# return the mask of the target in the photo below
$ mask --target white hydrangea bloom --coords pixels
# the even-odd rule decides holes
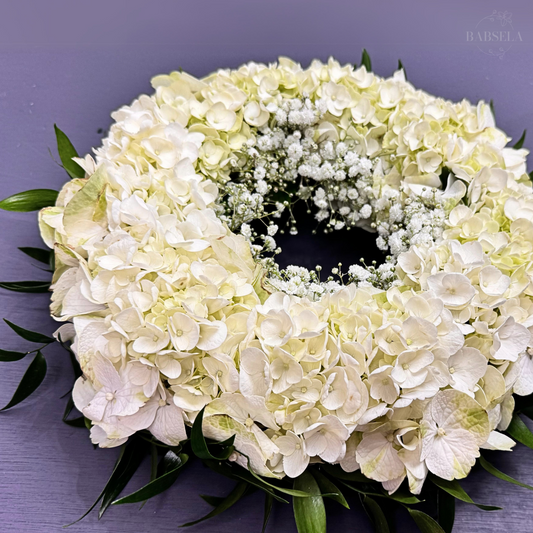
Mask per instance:
[[[339,464],[348,472],[358,469],[392,493],[406,477],[411,491],[419,494],[428,471],[446,479],[466,477],[481,448],[510,450],[513,442],[503,435],[514,409],[512,395],[533,392],[533,328],[531,224],[533,220],[533,195],[525,173],[525,151],[505,147],[509,139],[496,127],[487,104],[452,103],[417,90],[398,74],[389,79],[334,62],[313,62],[307,70],[285,58],[269,66],[252,63],[199,80],[180,72],[153,78],[154,95],[143,96],[113,114],[114,123],[95,156],[78,160],[88,177],[67,182],[53,207],[42,209],[38,220],[44,241],[56,251],[51,312],[56,320],[73,322],[61,337],[70,338],[84,374],[72,391],[76,406],[92,422],[91,439],[101,447],[119,446],[137,431],[148,430],[161,442],[174,446],[186,438],[186,429],[205,406],[204,434],[220,441],[235,435],[234,461],[264,476],[298,476],[312,460]],[[378,247],[391,255],[386,264],[373,266],[352,265],[336,279],[296,266],[281,271],[264,252],[274,252],[281,225],[268,221],[262,234],[253,221],[289,213],[294,200],[304,200],[328,230],[359,227],[376,232]]]

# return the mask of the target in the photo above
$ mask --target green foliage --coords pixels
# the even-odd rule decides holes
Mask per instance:
[[[18,193],[11,196],[0,201],[0,208],[7,211],[26,212],[37,211],[41,209],[55,204],[58,195],[58,191],[47,189],[35,189]]]
[[[293,487],[295,491],[300,491],[312,495],[306,498],[300,498],[298,497],[293,499],[293,509],[298,533],[326,533],[326,512],[320,488],[316,480],[310,472],[306,471],[294,480]]]
[[[0,410],[3,411],[11,408],[20,403],[34,392],[40,385],[46,376],[47,366],[45,358],[38,350],[36,354],[22,378],[13,396],[7,405]]]
[[[78,157],[78,154],[71,142],[65,133],[62,131],[54,123],[54,128],[56,136],[57,146],[58,151],[63,167],[71,178],[85,178],[85,171],[76,162],[71,159],[74,157]]]

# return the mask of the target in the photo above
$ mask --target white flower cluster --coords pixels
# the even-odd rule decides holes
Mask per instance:
[[[84,374],[75,384],[74,403],[92,423],[91,439],[102,447],[118,446],[137,431],[147,430],[166,445],[186,439],[186,428],[205,407],[203,430],[207,437],[223,440],[235,434],[236,461],[264,476],[298,476],[311,460],[338,463],[347,471],[358,470],[393,493],[406,477],[411,491],[418,494],[429,471],[445,479],[465,478],[482,448],[509,450],[515,443],[504,434],[514,408],[513,394],[533,393],[533,195],[525,170],[526,151],[507,148],[508,139],[495,125],[487,104],[451,103],[414,89],[399,72],[387,80],[346,64],[313,62],[307,70],[286,58],[270,66],[250,63],[235,71],[223,70],[200,81],[180,72],[154,78],[155,95],[142,97],[113,114],[116,121],[95,157],[78,160],[89,176],[66,183],[55,206],[40,211],[41,234],[56,256],[51,312],[61,322],[63,340],[69,335]],[[382,270],[395,279],[387,291],[372,285],[382,272],[352,265],[347,274],[360,283],[337,287],[333,293],[316,289],[317,301],[273,290],[263,263],[254,259],[249,242],[228,229],[219,188],[226,190],[236,163],[278,122],[290,121],[293,111],[301,124],[314,124],[318,153],[344,145],[360,159],[374,161],[366,195],[370,207],[361,205],[357,212],[373,218],[379,237],[398,249],[397,265]],[[317,282],[313,275],[292,267],[288,278],[310,284]],[[442,192],[439,174],[445,167],[450,173],[446,190]],[[305,102],[284,116],[286,100]],[[320,122],[309,110],[307,100],[320,107]],[[273,187],[269,177],[260,170],[257,181]],[[277,228],[270,225],[266,237],[273,239]],[[367,179],[360,164],[356,181]]]

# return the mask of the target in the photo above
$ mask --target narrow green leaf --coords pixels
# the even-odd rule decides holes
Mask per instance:
[[[31,342],[43,344],[47,344],[54,343],[55,339],[42,334],[25,329],[13,323],[6,319],[3,319],[6,323],[16,334],[22,338]]]
[[[84,415],[73,419],[68,419],[68,417],[74,408],[74,404],[72,396],[70,395],[65,408],[62,420],[66,425],[73,427],[84,428],[86,427],[85,419]]]
[[[54,124],[54,128],[56,136],[58,152],[64,168],[71,178],[85,178],[85,172],[76,162],[71,159],[78,156],[77,152],[65,133],[63,132]]]
[[[318,484],[320,489],[323,496],[326,494],[332,499],[336,501],[346,508],[348,509],[350,508],[344,496],[338,487],[330,480],[323,474],[319,471],[315,469],[312,473]]]
[[[300,498],[306,498],[311,495],[307,492],[303,491],[294,489],[288,489],[268,482],[263,478],[256,474],[253,470],[251,466],[250,459],[246,455],[242,454],[243,456],[247,458],[248,462],[248,472],[255,478],[263,484],[273,489],[292,496]]]
[[[276,494],[271,485],[268,484],[262,480],[259,476],[254,476],[248,469],[240,468],[235,471],[229,477],[242,480],[272,496],[276,500],[282,503],[290,503],[285,499]]]
[[[0,410],[1,411],[7,410],[23,401],[35,391],[43,381],[46,374],[47,365],[44,357],[39,350],[27,369],[12,398],[7,405]]]
[[[53,251],[45,249],[32,247],[19,247],[18,249],[25,254],[33,259],[45,264],[50,265],[50,257]]]
[[[513,148],[518,150],[518,149],[522,148],[524,142],[526,137],[526,134],[527,130],[525,129],[522,135],[518,141],[513,145]]]
[[[35,189],[18,193],[0,201],[0,209],[19,212],[27,212],[36,211],[46,207],[54,205],[58,195],[58,191],[47,189]]]
[[[533,449],[533,434],[519,416],[515,413],[512,418],[511,422],[506,431],[513,439]]]
[[[531,420],[533,420],[533,407],[529,406],[530,407],[525,407],[521,409],[520,410],[520,414],[522,414],[526,416]]]
[[[0,288],[16,292],[31,293],[44,293],[49,291],[50,286],[50,282],[42,281],[20,281],[16,282],[0,282]]]
[[[409,508],[407,508],[409,513],[422,533],[446,533],[437,522],[432,518],[424,512]]]
[[[216,507],[221,504],[224,500],[224,498],[215,496],[205,495],[200,494],[200,497],[207,503],[213,507]]]
[[[1,350],[0,348],[0,362],[11,362],[18,361],[24,358],[24,357],[29,354],[25,353],[12,351]]]
[[[495,467],[484,458],[481,456],[479,460],[482,467],[488,472],[494,476],[500,479],[519,486],[533,491],[533,486],[523,483],[502,472]]]
[[[483,510],[490,511],[499,510],[503,509],[501,507],[485,505],[474,502],[461,486],[457,480],[448,481],[433,475],[430,475],[431,481],[439,488],[445,491],[454,497],[466,503],[472,504]]]
[[[162,475],[151,481],[146,485],[138,490],[126,496],[112,502],[114,505],[130,503],[138,503],[149,499],[169,489],[176,481],[181,471],[182,468],[186,463],[189,457],[185,454],[177,455],[173,452],[169,450],[164,457],[172,456],[173,466]]]
[[[311,494],[311,496],[306,498],[293,498],[293,509],[298,533],[326,533],[326,513],[324,504],[320,489],[318,484],[314,477],[308,472],[305,472],[294,480],[293,486],[295,490]]]
[[[81,416],[74,419],[64,420],[63,422],[67,425],[72,427],[81,428],[86,428],[86,421],[85,417]]]
[[[267,493],[265,495],[264,515],[263,519],[263,523],[261,533],[265,533],[271,513],[273,507],[274,499],[272,495]]]
[[[371,497],[397,501],[397,502],[410,505],[420,503],[420,500],[415,496],[409,493],[398,491],[390,495],[385,492],[377,492],[377,488],[371,485],[364,485],[356,486],[349,484],[342,480],[341,479],[342,484],[354,491],[360,494],[371,496]]]
[[[211,518],[220,514],[232,506],[244,496],[249,486],[245,481],[240,481],[226,498],[209,513],[203,517],[197,520],[184,524],[178,527],[188,527],[196,524]]]
[[[489,106],[492,113],[494,119],[496,118],[495,113],[495,111],[493,99],[491,99],[489,103]]]
[[[83,515],[79,518],[73,522],[63,526],[64,529],[71,526],[82,520],[84,518],[93,510],[102,498],[105,493],[108,486],[110,484],[121,467],[121,464],[125,454],[127,444],[125,444],[121,447],[119,456],[116,461],[112,472],[110,477],[108,481],[95,501]],[[90,425],[86,428],[90,430]]]
[[[108,508],[116,499],[131,479],[139,467],[146,454],[147,448],[147,442],[141,439],[129,441],[126,445],[125,452],[121,460],[119,467],[107,484],[102,497],[102,502],[99,510],[98,517],[100,519]]]
[[[405,68],[401,60],[398,60],[398,70],[403,70],[404,72],[405,79],[407,80],[407,76]]]
[[[390,533],[389,526],[384,512],[380,505],[374,499],[369,496],[365,495],[361,495],[361,502],[367,514],[371,520],[374,527],[376,533]]]
[[[368,483],[372,481],[367,478],[359,471],[349,472],[345,472],[342,468],[337,465],[331,465],[325,464],[321,465],[321,469],[325,471],[329,475],[337,479],[353,482],[364,483]]]
[[[228,458],[234,450],[233,442],[235,437],[233,437],[221,444],[222,450],[220,454],[215,456],[210,451],[207,445],[202,429],[203,416],[205,407],[196,416],[191,432],[191,444],[193,452],[198,458],[205,460],[211,460],[224,461],[228,459]]]
[[[75,377],[76,379],[82,376],[83,372],[82,373],[81,367],[77,359],[75,354],[71,348],[65,344],[61,337],[61,334],[58,334],[58,341],[62,347],[64,349],[68,352]]]
[[[372,70],[371,64],[371,60],[369,55],[365,48],[363,48],[362,52],[361,65],[365,67],[368,72],[371,72]]]
[[[150,446],[151,460],[151,466],[150,481],[154,481],[158,476],[158,449],[155,443],[153,441]]]
[[[446,533],[452,533],[455,517],[455,497],[443,490],[439,490],[437,496],[438,518],[438,522],[444,531]]]

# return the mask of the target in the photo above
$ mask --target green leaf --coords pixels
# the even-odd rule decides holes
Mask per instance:
[[[438,522],[444,531],[446,533],[452,533],[455,517],[455,497],[443,490],[439,490],[437,496],[438,518]]]
[[[58,334],[58,341],[62,347],[64,349],[68,352],[75,377],[75,380],[83,375],[81,367],[73,351],[70,347],[65,344],[61,337],[61,334]]]
[[[205,495],[200,494],[200,497],[207,503],[213,507],[216,507],[221,504],[224,500],[224,498],[215,496]]]
[[[47,344],[54,343],[55,339],[42,334],[25,329],[13,323],[6,319],[3,319],[6,323],[16,334],[22,338],[31,342],[43,344]]]
[[[261,533],[265,533],[271,513],[274,501],[273,495],[266,493],[265,496],[264,515],[263,519],[263,523]]]
[[[128,444],[121,445],[121,447],[119,456],[115,464],[111,475],[108,481],[95,501],[85,513],[79,518],[73,522],[63,526],[63,528],[69,527],[80,521],[88,515],[97,505],[104,495],[108,486],[112,483],[119,471],[122,467],[122,461],[125,455]],[[86,428],[90,430],[90,425]]]
[[[396,501],[405,504],[415,504],[420,503],[420,500],[415,496],[409,493],[405,493],[401,491],[397,491],[390,495],[385,492],[377,492],[378,488],[368,484],[366,485],[356,486],[349,484],[342,480],[341,481],[343,485],[356,492],[363,495],[368,495],[375,498],[381,498]]]
[[[147,443],[141,439],[128,441],[125,451],[121,459],[119,467],[114,473],[108,482],[102,496],[102,502],[99,510],[98,517],[100,519],[108,508],[116,499],[131,479],[139,467],[146,454],[147,448]]]
[[[233,472],[229,477],[242,480],[272,496],[276,500],[282,503],[289,503],[288,500],[281,497],[274,492],[272,485],[268,484],[262,479],[260,477],[253,474],[245,468],[240,468]],[[275,487],[276,489],[279,487]]]
[[[31,293],[44,293],[49,291],[50,286],[50,282],[42,281],[21,281],[17,282],[0,282],[0,288],[16,292]]]
[[[84,428],[86,427],[85,418],[83,415],[74,419],[68,419],[68,417],[74,408],[74,404],[72,396],[69,396],[63,415],[62,420],[66,425],[73,427]]]
[[[18,361],[24,358],[24,357],[29,354],[25,353],[12,351],[1,350],[0,348],[0,362],[11,362]]]
[[[317,482],[309,472],[305,472],[294,480],[293,486],[295,490],[311,494],[311,496],[306,498],[293,498],[293,509],[298,533],[326,533],[326,513],[321,491]]]
[[[39,350],[23,376],[12,398],[7,405],[0,410],[1,411],[7,410],[23,401],[33,393],[37,389],[44,379],[47,369],[47,365],[44,357]]]
[[[183,467],[186,463],[189,457],[185,454],[176,455],[170,449],[162,459],[168,463],[164,473],[138,490],[126,496],[112,502],[114,505],[130,503],[138,503],[149,499],[169,489],[176,481]]]
[[[325,464],[321,465],[321,469],[325,471],[329,475],[336,478],[341,480],[362,483],[368,483],[371,481],[359,471],[350,472],[346,472],[336,465],[331,465]]]
[[[250,459],[246,455],[241,452],[242,455],[247,458],[248,462],[248,471],[252,476],[263,484],[273,489],[292,496],[300,498],[306,498],[310,496],[308,492],[292,489],[288,489],[268,482],[263,478],[256,474],[253,470],[251,466]]]
[[[489,106],[491,111],[494,118],[494,119],[496,118],[495,113],[495,111],[493,99],[491,99],[489,103]]]
[[[518,141],[513,145],[513,148],[518,150],[518,149],[522,148],[524,142],[526,137],[526,134],[527,130],[525,129],[522,135]]]
[[[249,486],[245,481],[240,481],[228,496],[224,498],[222,502],[209,513],[203,517],[197,520],[184,524],[178,527],[188,527],[194,525],[203,521],[211,518],[220,514],[231,507],[244,496]]]
[[[499,510],[503,509],[501,507],[485,505],[474,502],[461,486],[457,480],[445,480],[434,475],[430,475],[431,481],[439,488],[445,491],[454,497],[466,503],[472,504],[483,510],[490,511]]]
[[[361,502],[375,529],[375,533],[390,533],[389,526],[384,512],[379,504],[372,498],[366,495],[361,495]]]
[[[519,486],[533,491],[533,486],[528,485],[521,482],[502,472],[495,467],[484,458],[481,456],[479,460],[482,467],[488,472],[494,476],[500,479]]]
[[[371,60],[369,55],[365,48],[363,48],[362,52],[361,65],[365,67],[368,72],[371,72],[372,70],[371,64]]]
[[[63,131],[62,132],[54,123],[54,128],[56,136],[58,152],[63,166],[64,168],[71,178],[85,178],[85,172],[76,162],[71,159],[74,157],[78,157],[78,154],[71,142]]]
[[[398,70],[403,70],[404,72],[405,79],[407,80],[407,76],[405,68],[401,60],[398,60]]]
[[[510,437],[519,442],[533,449],[533,434],[519,416],[515,413],[512,418],[511,422],[506,431]]]
[[[439,524],[432,518],[424,512],[409,508],[407,508],[408,512],[414,520],[419,529],[423,533],[445,533]]]
[[[211,460],[224,461],[228,459],[228,458],[234,450],[233,441],[234,441],[234,437],[220,444],[222,448],[220,455],[213,455],[208,448],[207,443],[203,434],[202,427],[203,417],[205,408],[203,408],[196,417],[191,432],[191,444],[193,452],[198,458],[205,460]]]
[[[326,494],[332,499],[336,501],[346,508],[348,509],[350,508],[344,496],[338,487],[318,470],[314,470],[312,474],[316,480],[323,496]]]
[[[19,247],[18,249],[28,256],[42,263],[49,265],[50,263],[50,257],[52,254],[51,250],[44,249],[40,248],[30,247]]]
[[[24,191],[11,196],[0,201],[0,209],[9,211],[24,212],[36,211],[49,206],[54,205],[58,195],[58,191],[47,189],[34,189],[32,190]]]

